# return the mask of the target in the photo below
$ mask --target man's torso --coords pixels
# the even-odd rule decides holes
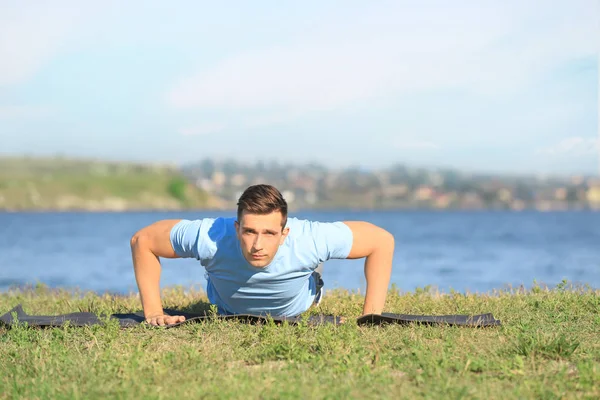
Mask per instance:
[[[352,239],[349,229],[340,223],[318,223],[290,218],[287,225],[290,229],[290,233],[270,264],[263,268],[258,268],[251,265],[243,257],[235,231],[234,218],[219,218],[194,221],[183,221],[173,229],[185,229],[181,239],[171,240],[177,253],[197,258],[206,269],[207,281],[207,292],[210,302],[217,305],[221,314],[270,314],[276,316],[293,316],[304,312],[312,303],[316,294],[316,286],[312,273],[319,264],[330,258],[344,258],[350,250]],[[178,249],[179,241],[184,244],[184,249]],[[196,241],[192,243],[196,233]]]

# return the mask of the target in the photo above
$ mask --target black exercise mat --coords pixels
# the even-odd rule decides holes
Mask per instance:
[[[416,324],[445,325],[476,327],[498,326],[502,323],[493,317],[491,313],[471,316],[465,315],[413,315],[384,313],[380,314],[372,314],[359,317],[356,322],[360,325],[403,324],[418,323]],[[33,316],[25,313],[21,305],[18,305],[0,317],[0,325],[10,326],[25,323],[32,327],[59,327],[67,323],[72,326],[87,326],[101,324],[107,319],[90,312],[80,312],[50,316],[40,315]],[[229,320],[237,320],[249,323],[265,323],[271,320],[276,324],[280,324],[286,321],[292,326],[302,322],[303,316],[281,318],[247,314],[222,316],[212,316],[204,314],[194,314],[171,309],[165,309],[165,314],[176,315],[183,315],[187,320],[178,323],[164,326],[168,328],[190,323],[205,321],[214,318]],[[110,315],[109,319],[116,319],[121,327],[136,326],[145,321],[142,311],[137,313],[115,314]],[[306,318],[307,325],[338,324],[342,323],[341,318],[329,315],[314,315]],[[12,315],[16,313],[16,322]]]
[[[106,319],[98,316],[90,312],[80,312],[50,316],[42,315],[27,315],[20,304],[15,307],[0,317],[0,325],[12,326],[16,324],[22,324],[27,323],[28,326],[35,327],[59,327],[67,323],[71,326],[89,326],[103,323]],[[183,315],[187,320],[174,324],[166,325],[163,327],[175,327],[183,324],[203,321],[215,318],[229,320],[231,319],[254,324],[259,323],[265,323],[271,320],[278,325],[286,321],[291,325],[295,325],[303,321],[302,316],[294,317],[284,317],[280,318],[249,314],[220,316],[222,315],[214,316],[203,314],[195,314],[169,309],[164,309],[165,313],[171,315]],[[138,325],[145,321],[142,311],[137,313],[115,314],[110,315],[110,319],[116,319],[122,327],[128,327]],[[328,315],[314,315],[306,318],[307,325],[338,324],[340,323],[341,318]],[[13,315],[16,314],[16,322]]]
[[[497,326],[501,325],[501,321],[495,319],[491,313],[476,315],[441,315],[437,316],[431,315],[409,315],[403,314],[383,313],[382,315],[376,314],[365,315],[358,318],[357,323],[361,325],[403,324],[418,323],[416,324],[439,325],[462,326],[473,327],[482,327]]]

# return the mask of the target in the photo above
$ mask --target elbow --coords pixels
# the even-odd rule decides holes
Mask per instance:
[[[137,232],[131,237],[130,242],[130,246],[132,250],[140,247],[140,245],[144,243],[146,239],[143,233],[139,232]]]
[[[386,245],[389,249],[393,251],[395,247],[395,239],[393,235],[389,232],[390,231],[384,230],[383,236],[383,240]]]
[[[395,239],[393,235],[388,231],[380,227],[378,231],[372,237],[372,242],[371,253],[385,254],[389,254],[393,255],[395,248]]]
[[[130,246],[132,249],[137,246],[137,241],[138,243],[139,237],[137,233],[133,235],[130,240]]]

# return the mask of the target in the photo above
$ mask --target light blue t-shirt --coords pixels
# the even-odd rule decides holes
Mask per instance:
[[[182,220],[173,227],[170,234],[171,244],[176,254],[180,257],[197,259],[205,267],[207,282],[207,294],[210,302],[218,306],[218,312],[222,314],[269,314],[273,316],[296,316],[307,310],[313,302],[316,294],[316,284],[311,274],[319,264],[330,259],[343,259],[348,257],[352,246],[353,236],[349,227],[341,222],[327,223],[289,218],[286,226],[290,228],[289,234],[269,265],[263,268],[254,267],[247,262],[242,253],[235,229],[235,218],[207,218],[198,220]]]

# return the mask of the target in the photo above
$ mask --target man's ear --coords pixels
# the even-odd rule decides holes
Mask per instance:
[[[289,227],[285,227],[282,232],[282,236],[280,241],[280,245],[282,245],[284,242],[289,233],[290,229]]]
[[[237,238],[240,239],[239,231],[240,227],[240,225],[238,221],[234,221],[234,224],[236,235]]]

